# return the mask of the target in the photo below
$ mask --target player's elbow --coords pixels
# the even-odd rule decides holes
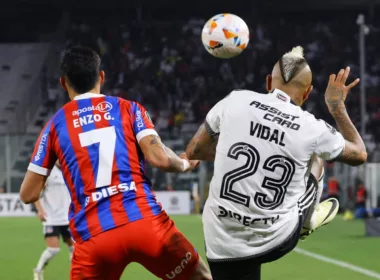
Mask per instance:
[[[361,159],[360,159],[363,165],[367,160],[368,155],[365,149],[361,154]]]
[[[36,202],[39,198],[39,196],[31,195],[33,194],[28,194],[24,192],[21,189],[20,195],[20,199],[24,204],[28,204]]]
[[[39,201],[40,193],[41,192],[38,192],[34,189],[36,188],[28,187],[28,185],[23,183],[20,190],[20,199],[23,203],[28,204],[36,202],[38,199]]]
[[[365,149],[361,151],[357,151],[354,156],[349,157],[344,161],[343,162],[351,166],[358,166],[364,164],[367,160],[367,153]]]
[[[364,149],[364,151],[360,152],[357,157],[356,160],[352,166],[358,166],[363,164],[367,161],[367,157],[368,157],[367,153]]]

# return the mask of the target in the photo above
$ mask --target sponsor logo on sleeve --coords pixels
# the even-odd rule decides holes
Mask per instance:
[[[41,154],[47,142],[48,133],[44,133],[41,137],[39,146],[38,147],[37,152],[34,158],[34,161],[39,161],[41,157]]]
[[[139,109],[136,113],[136,122],[138,129],[140,129],[144,127],[143,119],[142,118],[142,114],[140,110]]]

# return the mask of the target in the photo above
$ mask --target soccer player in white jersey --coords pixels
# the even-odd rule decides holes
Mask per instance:
[[[338,161],[353,165],[358,165],[366,162],[367,154],[362,139],[348,116],[344,102],[348,91],[358,83],[359,78],[347,86],[345,84],[351,69],[341,69],[337,75],[331,75],[325,94],[325,100],[329,110],[336,122],[339,132],[324,121],[316,119],[313,115],[301,109],[312,90],[312,73],[300,47],[296,47],[290,52],[282,56],[273,68],[272,74],[267,76],[267,95],[248,90],[235,90],[213,107],[209,112],[204,122],[187,147],[186,154],[189,159],[208,160],[214,161],[214,173],[210,186],[209,197],[204,207],[203,218],[206,252],[214,280],[260,280],[261,264],[277,260],[292,250],[296,245],[302,232],[307,234],[332,220],[337,213],[338,203],[335,199],[316,205],[317,184],[309,181],[312,162],[319,161],[313,173],[317,179],[322,176],[321,163],[314,155],[329,161]],[[315,213],[309,213],[310,208],[316,209]]]
[[[45,188],[41,195],[40,199],[35,204],[38,212],[38,216],[43,225],[43,231],[47,248],[42,253],[35,269],[34,270],[34,280],[43,280],[44,267],[46,266],[48,262],[58,254],[60,250],[60,242],[59,237],[62,236],[63,241],[67,244],[70,254],[70,261],[74,246],[69,231],[68,210],[71,199],[64,181],[61,169],[58,161],[52,170],[47,180]]]

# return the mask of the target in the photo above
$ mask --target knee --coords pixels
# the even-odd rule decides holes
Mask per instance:
[[[47,249],[52,256],[53,256],[57,255],[60,251],[60,248],[58,247],[48,247]]]

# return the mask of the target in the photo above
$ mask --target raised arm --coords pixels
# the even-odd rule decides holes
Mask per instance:
[[[325,100],[328,107],[329,111],[335,120],[338,128],[345,140],[345,146],[342,152],[335,160],[354,166],[362,164],[367,161],[367,152],[363,140],[348,115],[346,110],[345,101],[348,91],[359,83],[359,78],[347,86],[345,84],[351,68],[347,67],[345,70],[341,69],[337,75],[334,74],[330,75],[329,83],[328,84],[325,95]]]
[[[221,122],[223,118],[224,113],[228,106],[229,98],[232,95],[230,94],[221,100],[209,111],[203,124],[199,128],[195,135],[193,136],[186,149],[186,154],[189,159],[203,160],[210,161],[214,161],[215,157],[216,149],[218,142],[220,131]]]

